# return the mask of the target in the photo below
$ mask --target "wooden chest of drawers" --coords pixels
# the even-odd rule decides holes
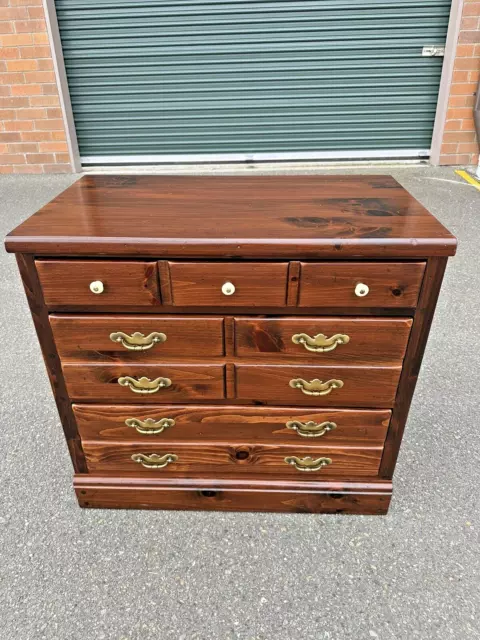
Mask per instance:
[[[387,176],[231,177],[91,176],[83,178],[7,236],[6,247],[16,255],[75,469],[75,489],[81,506],[383,514],[389,507],[395,463],[448,256],[455,254],[456,239],[393,179]]]

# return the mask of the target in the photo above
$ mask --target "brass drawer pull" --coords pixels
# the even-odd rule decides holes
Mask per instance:
[[[297,470],[307,472],[320,471],[324,467],[332,464],[332,459],[325,457],[314,459],[310,457],[299,458],[295,456],[291,456],[284,459],[285,463],[294,466]]]
[[[338,345],[347,344],[350,340],[350,336],[343,334],[336,334],[328,338],[323,334],[318,334],[312,337],[304,333],[292,335],[292,342],[295,344],[299,344],[304,346],[306,350],[316,353],[321,353],[333,351]]]
[[[139,379],[129,376],[123,376],[118,379],[118,384],[125,387],[129,387],[132,392],[142,394],[152,394],[158,392],[160,389],[170,387],[172,383],[170,379],[168,378],[159,377],[154,380],[151,380],[147,377],[140,377]]]
[[[296,431],[298,435],[305,437],[320,437],[337,428],[336,423],[327,421],[320,423],[316,423],[313,421],[309,421],[305,423],[298,421],[289,421],[285,424],[287,428]]]
[[[129,350],[138,351],[144,351],[150,349],[157,344],[165,342],[167,338],[166,334],[158,332],[153,332],[146,336],[140,332],[135,332],[130,335],[120,331],[121,332],[114,332],[110,334],[110,340],[116,343],[120,343],[124,347]]]
[[[178,460],[178,456],[174,454],[168,453],[164,455],[161,455],[153,453],[148,455],[140,453],[132,454],[131,458],[133,461],[140,464],[146,468],[153,469],[160,469],[166,467],[168,464],[176,462]]]
[[[125,420],[125,424],[129,427],[135,428],[138,433],[149,435],[161,434],[166,429],[175,426],[175,420],[170,418],[162,418],[156,422],[153,418],[149,418],[143,421],[136,418],[129,418]]]
[[[292,379],[289,384],[292,388],[300,389],[305,395],[314,396],[324,396],[330,394],[333,390],[342,388],[344,385],[343,381],[334,379],[324,382],[318,379],[315,379],[308,381],[301,379]]]

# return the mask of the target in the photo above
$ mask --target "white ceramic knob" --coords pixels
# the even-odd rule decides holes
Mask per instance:
[[[231,282],[227,282],[223,284],[221,289],[223,294],[227,296],[233,295],[235,292],[235,287]]]
[[[359,297],[365,297],[369,292],[369,286],[363,283],[358,283],[355,288],[355,295]]]
[[[100,281],[94,281],[90,283],[89,287],[93,294],[99,294],[103,293],[104,289],[104,284]]]

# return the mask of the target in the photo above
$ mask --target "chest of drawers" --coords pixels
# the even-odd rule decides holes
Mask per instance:
[[[15,252],[75,470],[74,485],[81,507],[204,509],[383,514],[389,509],[395,463],[448,257],[455,253],[456,239],[390,176],[279,176],[275,177],[85,176],[11,233],[6,240],[7,250]]]

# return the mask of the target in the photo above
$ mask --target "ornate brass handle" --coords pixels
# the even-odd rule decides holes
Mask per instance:
[[[165,342],[167,338],[166,334],[158,332],[153,332],[146,336],[140,332],[135,332],[130,335],[120,331],[121,332],[114,332],[110,334],[110,340],[116,343],[120,343],[124,347],[129,350],[138,351],[144,351],[152,348],[156,344]]]
[[[160,469],[165,467],[169,464],[178,461],[178,456],[174,454],[168,453],[164,455],[161,455],[153,453],[148,455],[140,453],[132,454],[131,458],[133,461],[140,464],[146,468],[155,469]]]
[[[318,334],[312,337],[304,333],[292,335],[292,343],[303,345],[309,352],[320,353],[333,351],[338,345],[347,344],[350,340],[350,336],[343,334],[336,334],[328,338],[323,334]]]
[[[341,389],[344,385],[344,381],[333,379],[323,383],[320,379],[315,379],[308,381],[301,379],[292,379],[289,384],[293,388],[300,389],[305,395],[314,396],[324,396],[330,394],[335,389]]]
[[[149,418],[143,421],[136,418],[129,418],[125,420],[125,424],[129,427],[135,428],[138,433],[149,435],[161,434],[165,429],[173,427],[175,424],[175,420],[170,418],[162,418],[156,422],[153,418]]]
[[[118,384],[125,387],[129,387],[132,392],[142,394],[152,394],[158,392],[160,389],[170,387],[172,383],[169,378],[159,377],[154,380],[151,380],[147,377],[140,377],[139,379],[129,376],[123,376],[118,379]]]
[[[305,423],[298,421],[289,421],[285,424],[287,428],[296,431],[298,435],[305,437],[320,437],[337,428],[336,423],[327,421],[321,423],[317,423],[313,421],[309,421]]]
[[[299,458],[295,456],[289,456],[284,459],[285,463],[289,464],[295,467],[297,470],[306,472],[319,471],[325,466],[332,464],[332,459],[325,457],[314,459],[310,457]]]

